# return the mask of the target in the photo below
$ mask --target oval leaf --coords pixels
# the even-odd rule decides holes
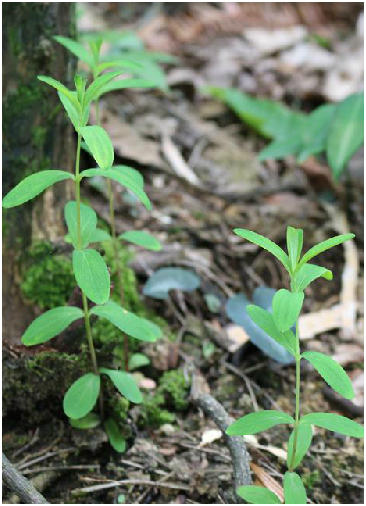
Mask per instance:
[[[76,280],[80,288],[90,300],[97,304],[103,304],[108,300],[110,292],[110,278],[107,266],[102,256],[97,251],[90,249],[86,249],[84,250],[75,250],[72,257],[73,263],[73,268]]]
[[[298,265],[298,269],[312,258],[329,249],[346,241],[354,238],[356,236],[353,234],[346,234],[342,235],[336,236],[320,243],[314,246],[304,254]]]
[[[128,370],[131,371],[141,367],[143,367],[150,364],[150,359],[145,355],[141,353],[136,353],[132,355],[131,355],[128,362]]]
[[[334,360],[330,357],[320,352],[304,352],[302,355],[303,358],[310,362],[323,378],[334,390],[347,399],[354,399],[355,393],[351,381],[344,369]]]
[[[311,424],[300,424],[298,428],[298,435],[296,447],[296,453],[293,464],[294,469],[298,466],[306,454],[311,444],[313,433]],[[295,430],[294,430],[291,435],[289,439],[288,449],[287,456],[287,466],[290,467],[292,460],[292,456],[294,440],[294,436]]]
[[[125,176],[126,175],[135,182],[135,183],[143,189],[144,181],[142,174],[136,169],[132,168],[128,166],[123,166],[115,165],[114,164],[113,169],[114,170],[121,173],[121,175]]]
[[[96,231],[97,217],[95,211],[90,207],[80,203],[80,214],[81,236],[81,247],[84,248],[91,242],[91,238]],[[74,201],[69,201],[65,207],[65,218],[67,225],[70,239],[75,248],[78,248],[78,237],[77,214],[77,203]]]
[[[289,330],[295,323],[301,310],[304,298],[304,292],[298,292],[294,293],[284,289],[280,289],[275,295],[272,302],[273,316],[276,327],[282,332]]]
[[[66,96],[73,105],[77,110],[77,111],[81,112],[81,106],[76,97],[76,95],[60,82],[50,77],[41,75],[37,75],[37,79],[53,87],[59,92]]]
[[[294,419],[291,416],[279,411],[273,410],[264,410],[252,413],[251,413],[239,419],[235,422],[226,430],[226,434],[231,435],[251,435],[263,431],[280,424],[290,424],[294,423]]]
[[[196,289],[200,286],[200,280],[196,274],[186,269],[178,268],[161,268],[154,272],[153,274],[148,280],[143,289],[144,295],[160,299],[166,299],[169,295],[169,291],[174,289],[183,291],[190,292]]]
[[[64,411],[67,416],[72,419],[80,419],[89,413],[93,408],[98,398],[100,389],[100,376],[92,373],[87,373],[72,384],[66,393],[64,398],[63,405]]]
[[[285,504],[307,504],[307,497],[305,489],[300,477],[297,473],[286,471],[284,478],[284,483],[283,481],[284,486]]]
[[[335,179],[339,178],[345,166],[351,157],[362,144],[364,139],[364,92],[354,94],[345,99],[342,103],[338,105],[329,133],[327,140],[327,158]]]
[[[57,170],[46,170],[30,175],[24,179],[5,196],[2,202],[3,207],[9,208],[18,206],[32,199],[47,188],[60,181],[68,179],[75,179],[73,175],[65,171]]]
[[[89,149],[100,168],[105,170],[110,168],[112,166],[114,159],[114,152],[112,143],[106,131],[102,127],[95,125],[91,126],[87,126],[80,129],[80,132],[86,143]]]
[[[239,496],[243,499],[249,503],[254,504],[281,504],[280,500],[276,494],[264,487],[251,485],[247,485],[249,486],[244,486],[238,487],[236,491]]]
[[[102,306],[93,307],[90,312],[91,314],[95,314],[100,317],[105,318],[122,331],[130,336],[143,341],[154,342],[162,336],[160,328],[151,322],[143,318],[141,318],[123,308],[113,301],[110,300]]]
[[[65,306],[52,309],[42,314],[31,323],[25,332],[21,339],[22,344],[29,346],[37,345],[45,342],[56,336],[69,326],[72,323],[85,315],[82,310],[76,307],[69,306]]]
[[[159,251],[162,247],[160,242],[156,238],[145,232],[141,231],[127,231],[119,236],[118,238],[132,243],[150,250]]]
[[[81,44],[69,38],[61,36],[54,36],[54,39],[65,47],[71,52],[79,59],[83,61],[88,64],[91,69],[94,64],[92,56]]]
[[[95,242],[99,242],[108,241],[112,239],[112,238],[108,232],[102,229],[96,228],[94,232],[90,238],[90,242],[92,243]]]
[[[90,412],[85,416],[79,419],[69,419],[70,424],[72,427],[85,430],[97,427],[100,423],[100,418],[96,413]]]
[[[300,292],[305,290],[305,289],[311,282],[320,277],[322,277],[328,280],[332,280],[333,276],[332,272],[326,268],[322,267],[312,264],[304,264],[295,274],[293,280],[293,288],[295,292]]]
[[[305,423],[315,425],[326,429],[332,431],[337,432],[341,434],[358,438],[364,438],[364,429],[361,425],[354,421],[350,419],[337,414],[329,413],[312,413],[303,416],[300,420],[301,424]]]
[[[109,418],[105,421],[104,426],[105,430],[108,437],[109,442],[116,452],[123,453],[126,449],[126,441],[122,436],[118,425],[114,419]]]
[[[287,248],[291,267],[293,271],[294,271],[299,260],[301,254],[303,243],[303,230],[288,226],[287,229]]]
[[[143,398],[141,393],[133,376],[130,374],[123,371],[107,369],[108,368],[100,368],[100,373],[108,375],[120,393],[130,401],[135,403],[139,403],[143,402]]]
[[[272,241],[265,237],[261,235],[251,231],[245,229],[238,228],[234,229],[234,233],[247,240],[265,249],[275,256],[284,266],[289,273],[290,271],[290,266],[289,259],[284,250]]]

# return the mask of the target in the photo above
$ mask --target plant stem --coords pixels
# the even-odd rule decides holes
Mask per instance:
[[[82,248],[81,226],[80,183],[79,177],[81,142],[81,136],[79,132],[78,137],[75,170],[76,181],[75,184],[75,189],[77,213],[77,235],[78,249],[81,250]],[[92,364],[94,374],[101,376],[98,368],[95,350],[91,333],[89,311],[87,299],[83,291],[81,289],[85,323],[86,332]],[[99,396],[100,410],[102,421],[104,417],[102,388],[101,386]]]
[[[300,360],[301,362],[300,349],[299,337],[298,320],[296,323],[296,358],[295,356],[296,364],[296,389],[295,412],[294,438],[292,454],[290,462],[289,471],[293,472],[296,453],[297,446],[299,425],[300,417]]]

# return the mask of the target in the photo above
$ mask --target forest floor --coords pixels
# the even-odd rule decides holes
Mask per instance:
[[[240,13],[221,6],[219,19],[206,3],[198,11],[164,13],[152,10],[143,18],[141,11],[127,13],[110,4],[86,5],[80,28],[120,28],[128,15],[149,49],[173,52],[180,62],[166,67],[170,92],[134,90],[109,94],[102,102],[101,119],[115,147],[115,163],[133,166],[143,173],[145,190],[154,206],[149,213],[120,188],[116,197],[117,233],[140,228],[156,236],[165,245],[160,253],[147,253],[132,247],[129,267],[136,274],[136,290],[147,311],[165,320],[163,339],[140,349],[151,361],[139,371],[140,386],[152,400],[168,371],[178,371],[165,388],[162,402],[151,406],[150,412],[132,405],[125,420],[129,428],[127,452],[120,454],[111,449],[101,428],[82,431],[70,427],[63,414],[61,405],[41,404],[47,415],[27,419],[10,410],[3,423],[3,450],[27,478],[31,478],[52,504],[173,503],[227,503],[226,491],[233,487],[233,469],[230,453],[214,421],[206,417],[191,400],[192,376],[198,375],[208,391],[234,419],[259,409],[280,409],[290,413],[294,410],[295,366],[280,365],[253,345],[243,328],[229,321],[224,305],[233,294],[244,293],[250,300],[258,285],[278,289],[288,285],[283,268],[265,252],[241,240],[231,232],[236,227],[254,230],[285,248],[286,225],[304,229],[304,250],[329,237],[351,231],[357,236],[350,246],[340,246],[322,254],[321,264],[333,271],[334,281],[318,280],[307,290],[302,325],[302,349],[320,351],[337,358],[350,375],[356,392],[356,400],[347,403],[331,394],[313,368],[302,369],[302,413],[317,411],[334,412],[362,422],[363,404],[363,153],[356,153],[340,183],[334,184],[326,161],[314,157],[300,164],[290,157],[279,161],[259,162],[256,155],[268,142],[249,129],[227,106],[200,92],[203,85],[235,86],[262,97],[276,99],[307,112],[325,102],[344,98],[330,96],[329,76],[340,58],[339,47],[351,39],[355,45],[355,15],[348,24],[339,24],[336,13],[328,24],[321,10],[312,16],[304,10],[301,21],[290,8],[286,19],[283,10],[277,24],[287,37],[293,36],[293,27],[301,23],[308,34],[327,40],[329,54],[334,57],[330,67],[286,68],[280,55],[301,43],[295,39],[272,53],[262,52],[241,36],[246,20],[266,31],[266,16],[263,11]],[[298,469],[307,489],[310,504],[363,504],[363,441],[315,428],[312,447]],[[287,427],[282,426],[245,438],[254,482],[283,495],[281,484],[286,465]],[[190,293],[172,292],[167,301],[141,296],[148,276],[160,267],[180,266],[198,274],[201,288]],[[94,183],[83,187],[83,196],[97,212],[101,224],[109,225],[109,211],[104,186]],[[345,318],[346,305],[356,305],[354,319]],[[85,152],[82,162],[85,169],[92,163]],[[18,502],[9,493],[3,503]],[[250,51],[258,50],[256,59],[250,59]],[[243,72],[243,60],[248,62]]]

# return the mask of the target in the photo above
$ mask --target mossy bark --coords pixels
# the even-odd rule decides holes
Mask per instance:
[[[73,163],[73,136],[55,91],[36,79],[39,74],[49,75],[69,86],[75,67],[75,59],[52,38],[57,34],[73,37],[75,33],[75,3],[4,3],[3,8],[3,191],[4,195],[26,176],[41,170],[54,168],[71,171]],[[32,201],[22,206],[3,211],[3,335],[5,345],[16,346],[20,344],[20,337],[34,316],[33,307],[25,302],[20,290],[21,274],[21,265],[28,249],[36,239],[48,240],[54,243],[64,235],[63,205],[71,196],[71,186],[63,182],[54,186]]]

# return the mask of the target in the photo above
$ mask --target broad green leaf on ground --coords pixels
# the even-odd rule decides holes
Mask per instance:
[[[311,113],[307,117],[301,132],[301,147],[298,151],[297,159],[300,163],[310,156],[325,151],[326,141],[332,122],[335,112],[337,108],[336,104],[325,104],[325,105],[318,107]]]
[[[118,238],[145,248],[150,250],[159,251],[162,247],[160,242],[156,238],[145,232],[141,231],[128,231],[121,234]]]
[[[313,434],[312,425],[308,424],[300,424],[298,428],[298,435],[296,447],[296,453],[293,468],[295,469],[300,463],[306,454],[311,444]],[[287,456],[287,465],[289,469],[292,459],[293,446],[294,442],[294,437],[295,429],[291,435],[289,439],[288,449]]]
[[[80,419],[89,413],[93,408],[98,398],[100,389],[100,376],[92,373],[87,373],[72,384],[66,393],[63,402],[64,412],[69,418],[76,419]]]
[[[92,236],[95,234],[97,221],[97,217],[95,211],[90,207],[80,203],[80,214],[81,236],[81,247],[85,248],[91,241]],[[77,213],[77,203],[74,201],[70,201],[66,204],[64,212],[70,239],[75,248],[78,248],[78,236]]]
[[[282,248],[269,239],[261,235],[246,229],[237,228],[234,229],[234,233],[247,240],[259,246],[268,251],[278,259],[284,266],[289,273],[290,271],[290,265],[288,257]]]
[[[108,232],[102,229],[96,228],[94,232],[90,238],[90,241],[91,243],[98,242],[108,241],[112,239],[112,238]]]
[[[65,171],[57,170],[43,170],[45,171],[38,172],[29,176],[24,179],[16,186],[3,198],[2,205],[6,208],[16,207],[32,199],[46,189],[56,183],[70,178],[75,179],[73,175]]]
[[[353,399],[355,395],[351,380],[350,379],[342,367],[334,360],[330,357],[320,352],[310,352],[312,351],[302,353],[302,357],[311,363],[318,372],[323,378],[334,390],[347,399]]]
[[[114,158],[114,152],[112,143],[106,131],[101,127],[96,125],[80,128],[80,132],[93,156],[100,168],[105,170],[110,168],[112,166]]]
[[[296,153],[301,146],[301,140],[298,134],[296,134],[284,139],[274,140],[260,152],[258,156],[258,160],[262,161],[270,159],[280,159],[293,154]]]
[[[282,332],[285,332],[291,328],[295,323],[301,310],[304,298],[304,292],[291,292],[285,289],[280,289],[275,295],[272,302],[273,316],[276,327]]]
[[[75,250],[72,257],[74,274],[78,285],[89,299],[96,304],[104,304],[108,300],[110,292],[110,277],[106,263],[100,253],[92,249],[87,249],[83,250]]]
[[[293,333],[289,330],[285,332],[282,332],[276,327],[273,315],[269,312],[257,306],[253,305],[248,305],[246,309],[253,322],[257,325],[263,330],[279,344],[285,348],[288,352],[295,356],[296,354],[296,341]]]
[[[69,420],[72,427],[80,429],[89,429],[94,428],[100,424],[100,418],[96,413],[90,412],[85,416],[81,418],[78,419],[74,419],[70,418]]]
[[[172,268],[163,268],[159,269],[152,274],[143,288],[143,293],[144,295],[160,299],[166,299],[169,295],[169,291],[174,289],[183,291],[190,292],[196,289],[200,286],[200,278],[193,272],[187,269],[171,267]]]
[[[351,233],[349,234],[339,235],[332,238],[326,240],[314,246],[305,253],[298,264],[298,268],[299,268],[310,260],[314,257],[325,251],[346,241],[354,238],[356,236]]]
[[[239,419],[229,426],[225,433],[229,435],[251,435],[268,429],[281,424],[290,424],[294,423],[294,419],[291,416],[279,411],[273,410],[263,410],[257,412],[251,413]]]
[[[340,176],[350,158],[363,143],[364,139],[364,94],[362,92],[351,95],[347,98],[338,106],[334,116],[327,140],[326,150],[328,162],[332,170],[335,179],[339,179]]]
[[[301,417],[300,424],[310,424],[318,426],[326,429],[332,431],[337,432],[341,434],[350,436],[358,438],[364,438],[364,430],[363,426],[352,420],[343,416],[331,413],[311,413]]]
[[[135,369],[146,366],[146,365],[150,364],[150,359],[145,355],[141,353],[135,353],[130,356],[128,363],[128,367],[129,371],[135,370]]]
[[[281,504],[281,502],[277,495],[265,487],[252,485],[242,486],[238,487],[236,491],[239,496],[247,502],[251,504]]]
[[[323,267],[312,264],[307,263],[302,266],[295,274],[293,280],[293,288],[294,292],[302,292],[311,282],[320,277],[322,277],[328,280],[333,280],[333,275],[331,271]]]
[[[306,493],[305,488],[300,477],[297,473],[287,471],[285,474],[283,483],[285,500],[285,504],[307,504],[307,497]]]
[[[99,95],[100,90],[108,83],[113,79],[121,74],[121,70],[109,72],[99,76],[95,79],[87,89],[85,93],[84,103],[87,105],[93,100],[97,99]]]
[[[95,314],[100,317],[105,318],[118,328],[123,332],[130,336],[143,341],[154,342],[162,336],[160,328],[151,322],[132,313],[126,310],[113,301],[110,300],[102,306],[96,306],[91,309],[90,313]]]
[[[133,179],[136,184],[143,188],[144,182],[144,180],[142,174],[136,169],[132,168],[128,166],[124,166],[114,165],[112,170],[116,170],[116,171],[121,173],[123,176],[126,175],[132,179]]]
[[[143,402],[143,398],[141,393],[137,385],[136,381],[132,375],[126,372],[118,370],[114,370],[105,368],[101,368],[100,371],[103,374],[107,375],[111,380],[120,393],[130,401],[135,403],[139,403]]]
[[[35,319],[29,326],[23,335],[21,339],[22,344],[29,346],[37,345],[45,342],[56,336],[69,326],[72,323],[78,319],[82,318],[84,314],[82,310],[76,307],[68,306],[63,306],[52,309],[44,313]]]
[[[289,226],[287,229],[287,246],[288,254],[292,271],[294,271],[301,254],[303,243],[303,229],[297,229],[293,227]]]
[[[152,209],[151,203],[145,192],[143,190],[140,184],[136,183],[136,179],[127,174],[122,174],[121,172],[114,169],[103,170],[101,169],[88,169],[81,172],[81,177],[91,177],[98,176],[107,177],[115,181],[116,181],[130,190],[138,197],[148,210]]]
[[[53,87],[59,92],[66,96],[78,111],[81,112],[81,106],[76,97],[76,95],[60,82],[50,77],[41,75],[37,75],[37,79]]]
[[[113,418],[109,418],[104,422],[104,427],[110,443],[114,450],[122,454],[126,449],[126,442],[122,435],[117,423]]]
[[[66,37],[60,36],[54,36],[54,39],[65,47],[71,52],[79,59],[83,61],[88,64],[91,69],[94,63],[92,56],[86,49],[86,48],[76,41]]]

